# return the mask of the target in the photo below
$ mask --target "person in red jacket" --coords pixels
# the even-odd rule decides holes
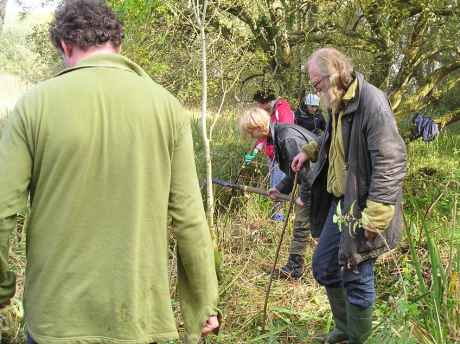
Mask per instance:
[[[271,123],[294,124],[294,114],[287,100],[280,97],[276,97],[272,90],[259,90],[254,95],[253,99],[257,104],[257,106],[263,109],[271,114]],[[274,151],[273,144],[270,139],[265,138],[257,140],[252,151],[245,155],[245,162],[248,166],[256,156],[259,151],[263,151],[268,160],[268,165],[270,173],[270,187],[272,188],[278,184],[285,176],[285,175],[280,169],[274,158]],[[280,209],[280,204],[279,203],[274,208],[274,212],[271,218],[275,221],[284,221],[284,216]]]

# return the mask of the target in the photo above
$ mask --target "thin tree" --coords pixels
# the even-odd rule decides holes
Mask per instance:
[[[200,33],[201,49],[201,68],[202,86],[201,109],[200,123],[203,142],[205,152],[206,174],[206,184],[207,190],[206,194],[207,206],[207,214],[208,224],[212,233],[214,232],[214,197],[212,181],[212,164],[210,146],[210,140],[208,136],[207,123],[207,48],[206,25],[206,17],[208,4],[208,0],[191,0],[190,4],[193,12],[197,27]]]
[[[4,21],[6,13],[6,7],[8,0],[0,0],[0,33],[2,32]]]

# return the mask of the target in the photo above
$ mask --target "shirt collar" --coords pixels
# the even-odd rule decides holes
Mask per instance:
[[[356,92],[358,84],[357,79],[355,78],[348,88],[342,99],[343,102],[348,102],[354,99],[356,95]]]
[[[139,66],[127,58],[119,54],[113,53],[98,53],[83,59],[76,65],[65,69],[58,73],[57,76],[65,74],[79,69],[86,68],[100,67],[105,68],[112,68],[126,70],[137,74],[142,77],[146,77],[149,78],[148,74]]]

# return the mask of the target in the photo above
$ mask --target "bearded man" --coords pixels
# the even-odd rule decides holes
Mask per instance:
[[[362,343],[369,337],[372,327],[372,312],[375,301],[374,264],[377,257],[384,252],[395,247],[401,236],[401,212],[402,186],[406,168],[406,153],[404,143],[400,135],[388,100],[383,92],[366,81],[362,74],[355,71],[349,58],[334,48],[325,48],[314,51],[307,63],[309,77],[312,85],[328,108],[331,117],[318,150],[307,143],[294,159],[291,166],[294,171],[299,171],[306,160],[317,161],[316,167],[312,174],[311,226],[322,231],[312,260],[313,276],[326,289],[336,328],[326,337],[326,343],[337,343],[347,340],[350,344]],[[334,216],[339,210],[341,219],[334,222]]]

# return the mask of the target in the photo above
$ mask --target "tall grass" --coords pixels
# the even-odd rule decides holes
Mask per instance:
[[[443,344],[460,342],[460,313],[459,309],[460,299],[459,261],[460,257],[460,229],[458,225],[458,203],[460,192],[460,138],[455,135],[443,134],[435,141],[429,144],[418,142],[411,143],[409,147],[409,171],[405,189],[405,237],[396,253],[403,267],[403,283],[410,287],[410,294],[407,299],[394,288],[389,287],[392,292],[380,309],[383,319],[376,333],[375,342],[400,343],[430,343]]]
[[[370,343],[459,343],[460,263],[460,231],[458,225],[458,201],[460,193],[460,138],[456,135],[447,133],[428,144],[417,141],[408,145],[409,163],[408,175],[405,185],[405,233],[400,246],[389,255],[382,257],[376,265],[378,296],[375,315],[375,328]],[[268,220],[270,204],[267,200],[251,195],[239,195],[237,199],[240,206],[229,211],[225,207],[217,216],[217,225],[219,229],[219,245],[225,256],[222,308],[226,314],[223,334],[219,342],[230,343],[270,342],[277,343],[312,343],[318,335],[327,331],[332,325],[327,303],[322,290],[313,280],[308,269],[301,283],[281,281],[275,284],[270,332],[260,334],[262,294],[267,278],[266,271],[272,260],[280,228]],[[249,148],[249,143],[241,142],[236,129],[236,118],[227,115],[220,125],[220,131],[224,136],[216,135],[214,142],[214,161],[216,177],[230,180],[236,176],[243,152]],[[263,184],[265,174],[263,158],[259,157],[260,172],[246,175],[245,183]],[[220,195],[216,200],[229,200],[226,191],[217,189]],[[311,245],[307,250],[307,261],[314,249]],[[286,260],[288,243],[286,239],[283,253]],[[409,290],[407,295],[402,290]]]

